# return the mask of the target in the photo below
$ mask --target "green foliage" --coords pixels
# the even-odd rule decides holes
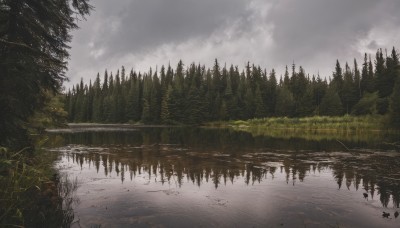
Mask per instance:
[[[277,99],[276,105],[275,112],[277,116],[292,116],[294,107],[294,101],[293,96],[290,92],[286,87],[283,87],[278,90]]]
[[[379,135],[380,130],[384,130],[383,123],[386,119],[382,116],[365,116],[359,117],[347,115],[339,117],[317,116],[298,118],[277,117],[271,118],[252,119],[247,121],[232,121],[228,122],[229,126],[236,130],[249,132],[255,135],[260,135],[271,136],[281,138],[303,138],[311,140],[334,139],[346,139],[353,138],[357,140],[364,137],[371,136],[375,137]]]
[[[60,95],[54,96],[48,92],[46,99],[49,101],[46,101],[46,106],[41,110],[36,111],[33,116],[29,118],[30,127],[36,130],[43,131],[45,128],[58,127],[66,125],[68,113],[64,109],[64,103],[63,99],[65,98]]]
[[[63,205],[63,197],[66,199],[68,194],[65,187],[60,186],[67,183],[56,179],[52,169],[52,163],[56,158],[55,154],[43,151],[36,151],[36,157],[29,157],[25,155],[26,148],[17,152],[14,152],[4,147],[0,147],[0,184],[2,187],[0,189],[0,227],[69,227],[73,220],[73,210],[66,200]]]
[[[31,0],[2,0],[0,4],[0,88],[0,164],[0,227],[68,227],[73,220],[73,212],[63,210],[67,205],[63,203],[55,181],[50,181],[52,163],[55,158],[49,154],[45,154],[41,151],[32,152],[33,138],[40,144],[44,141],[38,133],[45,128],[64,124],[67,114],[63,108],[63,102],[67,110],[82,121],[87,121],[92,118],[94,96],[91,84],[84,87],[82,82],[80,87],[65,97],[57,96],[61,90],[62,82],[66,79],[65,72],[69,55],[68,50],[68,43],[71,39],[70,30],[77,28],[76,20],[87,15],[92,7],[88,4],[88,0],[63,0],[53,1]],[[86,95],[83,90],[89,91]]]
[[[161,123],[166,124],[171,120],[170,115],[170,113],[168,105],[170,101],[170,95],[172,91],[172,89],[170,86],[162,98],[161,111]]]
[[[368,63],[368,57],[366,53],[365,52],[363,67],[362,66],[362,71],[360,85],[361,93],[363,96],[364,92],[366,92],[370,93],[374,92],[374,86],[375,88],[374,81],[373,72],[371,60],[370,59]]]
[[[358,83],[356,84],[355,76],[347,63],[346,63],[343,83],[342,90],[340,95],[343,106],[343,109],[347,115],[348,114],[350,113],[354,105],[358,102],[360,98],[359,96]],[[357,70],[353,70],[356,72],[357,74]],[[356,80],[359,81],[359,78]]]
[[[378,96],[378,92],[372,93],[370,93],[366,92],[359,102],[356,104],[352,112],[353,115],[362,115],[373,114],[377,113],[377,106]]]
[[[384,97],[386,98],[378,98],[376,104],[376,108],[377,114],[383,115],[387,113],[389,109],[389,101],[390,101],[389,97]]]
[[[262,96],[261,91],[259,86],[258,85],[255,94],[255,117],[258,118],[266,117],[267,113],[266,111],[266,107],[264,103],[263,97]]]
[[[295,112],[295,115],[299,117],[311,116],[316,107],[313,101],[313,95],[312,91],[310,87],[309,86],[303,95],[303,96],[298,99]]]
[[[343,108],[338,92],[336,92],[333,88],[329,88],[322,100],[320,105],[319,110],[320,115],[331,116],[338,116],[343,115]]]
[[[241,74],[237,66],[221,66],[216,59],[212,69],[207,69],[203,66],[192,64],[185,68],[183,62],[179,61],[174,72],[170,66],[166,67],[162,66],[160,72],[155,72],[151,69],[146,73],[131,72],[129,77],[124,77],[122,81],[119,76],[119,72],[124,72],[124,68],[116,73],[115,78],[105,73],[103,85],[99,85],[98,77],[93,85],[77,84],[67,96],[68,105],[66,109],[70,110],[70,120],[74,122],[96,122],[100,118],[93,118],[100,115],[106,117],[99,122],[110,122],[114,123],[142,121],[144,123],[155,124],[164,123],[199,124],[212,121],[260,118],[275,116],[302,117],[315,115],[338,116],[351,113],[355,115],[374,114],[387,114],[389,105],[389,96],[377,97],[370,94],[378,94],[372,62],[366,55],[361,73],[358,69],[357,61],[354,61],[354,70],[346,63],[343,70],[337,60],[332,82],[322,79],[319,75],[310,77],[301,66],[297,69],[293,63],[292,75],[286,70],[284,78],[277,82],[274,69],[269,74],[258,66],[252,65],[248,62]],[[387,73],[392,75],[399,66],[396,51],[392,56],[387,58],[379,71],[386,78]],[[92,110],[85,108],[86,104],[93,107]],[[103,108],[96,108],[101,103]],[[379,51],[377,57],[382,58]]]
[[[151,119],[150,108],[148,101],[145,99],[144,98],[143,106],[143,110],[141,119],[144,124],[148,124],[151,123]]]
[[[389,124],[390,122],[390,127],[398,129],[400,129],[400,76],[398,76],[394,87],[392,96],[390,98],[390,111],[389,115],[390,117]]]
[[[77,27],[75,18],[79,15],[83,16],[89,13],[91,7],[86,0],[68,0],[54,1],[26,0],[12,1],[1,1],[0,18],[1,22],[0,33],[0,70],[1,74],[0,81],[0,129],[0,145],[7,145],[15,147],[23,147],[30,144],[27,134],[27,127],[23,125],[35,112],[40,111],[45,105],[46,97],[48,92],[58,92],[65,77],[64,73],[66,69],[68,56],[68,43],[72,37],[68,33]]]

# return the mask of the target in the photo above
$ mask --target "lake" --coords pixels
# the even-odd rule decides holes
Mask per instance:
[[[370,137],[367,141],[355,138],[348,140],[312,140],[304,138],[258,136],[226,128],[166,127],[136,127],[128,125],[72,125],[67,129],[50,130],[48,150],[60,155],[55,164],[65,189],[60,191],[65,195],[64,206],[73,215],[70,221],[72,227],[276,227],[400,227],[400,218],[396,212],[400,212],[400,154],[396,136]],[[383,217],[383,212],[391,214]]]

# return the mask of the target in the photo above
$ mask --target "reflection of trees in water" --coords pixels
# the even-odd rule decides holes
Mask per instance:
[[[250,133],[233,131],[228,129],[212,129],[190,128],[145,128],[137,131],[113,132],[90,132],[66,133],[54,135],[51,141],[57,141],[61,143],[72,144],[79,144],[96,146],[131,145],[139,146],[157,144],[172,144],[183,145],[191,147],[209,149],[215,149],[233,152],[236,150],[246,148],[266,148],[288,151],[310,150],[313,151],[333,151],[342,150],[343,146],[334,140],[309,141],[304,139],[296,138],[285,139],[260,136],[253,137]],[[371,145],[363,141],[342,141],[350,148],[356,148],[375,147],[378,145]],[[65,140],[60,140],[58,136],[62,136]]]
[[[369,193],[372,198],[376,195],[375,190],[377,190],[377,194],[379,194],[380,200],[383,206],[387,207],[391,199],[394,207],[399,208],[400,204],[400,160],[398,156],[393,156],[392,152],[388,152],[385,154],[378,154],[370,152],[372,153],[361,153],[354,155],[346,156],[340,159],[334,164],[332,166],[334,176],[336,179],[340,188],[344,181],[349,189],[352,183],[357,191],[362,183],[363,189]]]
[[[137,175],[145,174],[162,183],[174,183],[181,186],[185,179],[199,186],[205,182],[212,182],[217,189],[219,185],[229,182],[234,183],[235,178],[243,178],[246,184],[254,184],[267,178],[273,178],[276,172],[280,172],[286,175],[286,182],[295,185],[297,181],[303,181],[311,173],[319,172],[323,169],[331,169],[339,188],[345,187],[349,189],[353,186],[357,191],[361,186],[372,198],[379,194],[380,200],[386,208],[391,200],[394,206],[399,207],[400,197],[400,160],[397,155],[391,156],[392,152],[379,154],[372,151],[362,151],[351,153],[338,153],[343,150],[343,146],[336,141],[309,141],[302,139],[282,139],[259,136],[255,137],[248,133],[229,130],[192,128],[147,128],[136,131],[124,132],[106,132],[62,134],[65,144],[81,144],[90,146],[81,148],[77,146],[69,149],[68,158],[81,165],[87,164],[95,167],[98,173],[102,169],[105,175],[115,172],[123,182],[128,175],[131,180]],[[343,142],[348,148],[357,148],[364,147],[373,148],[378,145],[370,145],[366,142]]]
[[[303,182],[310,173],[315,173],[325,169],[331,169],[339,188],[347,188],[364,189],[373,198],[379,195],[382,206],[387,207],[392,200],[394,207],[399,207],[400,183],[395,177],[400,172],[392,170],[386,171],[387,167],[400,162],[388,156],[386,163],[376,163],[382,161],[381,155],[368,154],[354,155],[344,153],[336,157],[329,153],[297,152],[252,153],[230,156],[223,154],[216,154],[205,152],[190,152],[186,150],[179,150],[173,146],[156,145],[142,148],[120,148],[118,153],[103,152],[72,152],[65,155],[69,159],[78,164],[93,167],[99,172],[103,171],[106,176],[116,172],[123,182],[128,175],[131,180],[140,175],[147,175],[149,180],[153,179],[162,183],[176,184],[180,186],[186,181],[200,186],[205,182],[212,182],[217,189],[221,184],[234,183],[235,179],[242,178],[246,184],[254,184],[275,176],[276,172],[285,174],[287,183],[295,185],[297,181]]]
[[[73,180],[70,179],[67,175],[63,175],[60,179],[58,183],[57,190],[58,188],[58,194],[62,200],[62,204],[61,206],[63,214],[62,225],[61,227],[70,227],[70,226],[74,220],[74,217],[73,204],[79,204],[79,199],[75,194],[78,187],[78,184],[77,179]]]

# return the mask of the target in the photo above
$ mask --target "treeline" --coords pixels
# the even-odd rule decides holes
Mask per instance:
[[[394,47],[390,54],[384,53],[381,49],[377,51],[374,62],[366,53],[363,63],[360,67],[355,59],[351,66],[347,63],[342,67],[338,60],[332,75],[328,79],[313,75],[309,76],[301,66],[297,69],[294,63],[289,71],[287,66],[283,76],[278,79],[274,68],[269,72],[249,63],[245,67],[241,72],[237,66],[221,66],[217,59],[212,69],[192,63],[186,68],[181,60],[175,69],[163,66],[153,72],[152,68],[146,73],[136,72],[132,70],[127,74],[124,67],[115,74],[105,71],[102,82],[99,73],[93,83],[84,84],[83,80],[66,93],[66,109],[69,112],[69,122],[86,122],[109,123],[141,122],[147,124],[172,124],[176,123],[191,124],[198,124],[206,121],[247,119],[277,116],[300,117],[317,115],[332,116],[339,116],[345,114],[359,115],[374,114],[390,114],[393,123],[399,123],[398,117],[400,113],[400,81],[395,84],[399,74],[399,57]]]

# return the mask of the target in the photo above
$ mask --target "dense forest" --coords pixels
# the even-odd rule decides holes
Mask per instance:
[[[330,116],[338,116],[346,114],[356,115],[379,114],[383,115],[392,113],[392,122],[398,123],[395,113],[400,113],[399,106],[399,92],[400,82],[395,83],[399,73],[399,56],[394,47],[390,54],[383,53],[382,48],[378,50],[374,61],[366,54],[363,62],[360,67],[355,59],[351,66],[347,62],[343,68],[337,60],[332,77],[325,78],[307,74],[301,66],[297,69],[294,63],[290,71],[287,66],[284,75],[277,77],[274,68],[269,72],[249,63],[241,70],[236,66],[221,66],[216,58],[213,69],[206,69],[203,65],[190,64],[187,68],[180,60],[175,70],[170,66],[154,70],[150,69],[147,73],[131,71],[127,73],[124,67],[113,75],[106,70],[102,81],[99,73],[93,83],[84,84],[83,80],[67,92],[65,107],[69,114],[69,122],[86,122],[109,123],[141,122],[145,124],[169,124],[173,123],[196,124],[208,121],[245,119],[279,116],[298,117],[319,115]]]

